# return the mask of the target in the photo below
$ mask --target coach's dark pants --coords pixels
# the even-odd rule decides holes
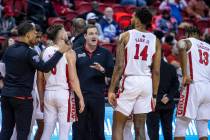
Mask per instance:
[[[2,96],[1,99],[2,120],[2,128],[0,134],[0,140],[10,140],[10,136],[11,137],[13,132],[14,126],[16,126],[17,134],[17,140],[27,140],[30,130],[31,121],[33,109],[33,100],[31,99],[23,100],[11,97],[6,97]]]
[[[172,109],[162,110],[148,113],[147,116],[147,122],[146,120],[147,126],[148,134],[150,138],[150,140],[159,140],[159,122],[161,122],[162,128],[164,139],[165,140],[172,140],[172,124],[174,108]]]
[[[83,113],[79,114],[78,115],[78,122],[73,123],[73,140],[105,140],[104,131],[104,122],[105,106],[105,102],[104,98],[90,98],[84,97],[85,105],[85,109]]]

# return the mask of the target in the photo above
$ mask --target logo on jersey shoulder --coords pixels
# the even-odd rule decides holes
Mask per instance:
[[[86,54],[84,53],[80,54],[78,54],[78,58],[85,57],[86,57]]]
[[[39,62],[40,60],[40,59],[39,55],[36,55],[31,58],[36,62]]]

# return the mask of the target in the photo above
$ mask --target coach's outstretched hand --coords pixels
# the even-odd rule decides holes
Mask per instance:
[[[118,106],[117,105],[117,102],[115,93],[109,92],[108,95],[108,100],[110,104],[114,107]]]
[[[79,100],[79,106],[80,108],[79,113],[82,113],[83,112],[85,107],[84,100],[83,98]]]
[[[59,46],[59,50],[58,51],[62,53],[64,53],[70,50],[72,48],[69,46],[70,45],[66,43],[65,40],[62,40],[58,42],[57,45]]]

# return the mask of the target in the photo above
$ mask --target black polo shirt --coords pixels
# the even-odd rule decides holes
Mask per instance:
[[[5,63],[6,73],[4,81],[4,86],[2,90],[2,96],[17,97],[23,97],[23,96],[27,97],[31,97],[31,93],[33,86],[34,79],[34,75],[36,70],[37,69],[44,72],[48,72],[49,71],[55,66],[62,56],[62,53],[58,52],[56,52],[54,56],[48,61],[45,63],[42,61],[36,51],[35,51],[26,44],[21,42],[17,42],[6,50],[4,55],[3,58],[3,62]]]
[[[105,85],[106,87],[105,80],[105,76],[110,77],[111,77],[113,71],[114,65],[113,57],[111,53],[106,49],[101,47],[97,47],[95,51],[91,53],[86,50],[85,47],[82,47],[75,50],[77,59],[76,64],[78,77],[80,82],[81,89],[84,96],[91,97],[103,97],[104,99]],[[90,66],[94,64],[95,61],[105,68],[105,73],[103,73],[92,68]]]

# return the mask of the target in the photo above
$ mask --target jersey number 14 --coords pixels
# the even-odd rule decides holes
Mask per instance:
[[[135,54],[134,59],[139,59],[140,55],[142,57],[140,58],[144,61],[148,60],[147,59],[148,53],[147,55],[148,48],[147,44],[142,50],[139,57],[139,53],[140,49],[140,44],[136,44],[136,50]]]

